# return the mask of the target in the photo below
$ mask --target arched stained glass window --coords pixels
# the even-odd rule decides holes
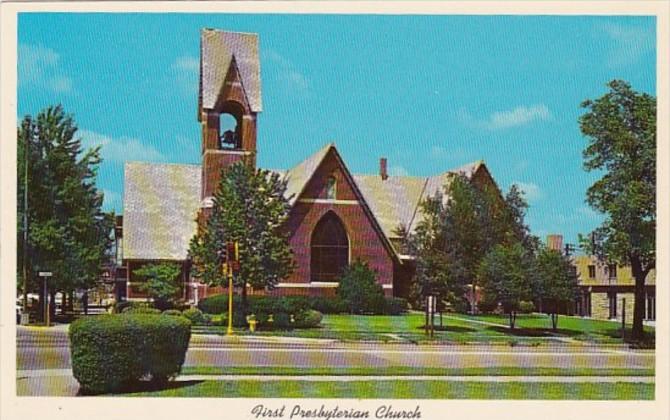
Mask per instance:
[[[328,282],[337,281],[342,272],[349,262],[349,250],[348,237],[345,229],[339,217],[332,212],[327,212],[317,224],[312,234],[311,247],[311,281],[320,282]]]

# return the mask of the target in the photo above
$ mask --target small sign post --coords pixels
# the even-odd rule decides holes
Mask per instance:
[[[48,287],[48,281],[47,283],[48,278],[53,276],[53,273],[48,271],[40,271],[38,274],[39,277],[43,278],[44,286],[44,318],[46,327],[50,326],[49,294]]]

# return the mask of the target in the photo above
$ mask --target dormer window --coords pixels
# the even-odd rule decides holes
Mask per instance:
[[[326,186],[326,198],[330,200],[334,200],[336,199],[337,187],[337,182],[335,178],[331,176],[327,179]]]

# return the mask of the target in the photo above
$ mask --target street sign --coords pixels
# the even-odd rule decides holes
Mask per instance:
[[[40,272],[37,274],[41,277],[49,277],[53,276],[53,273],[51,272]]]

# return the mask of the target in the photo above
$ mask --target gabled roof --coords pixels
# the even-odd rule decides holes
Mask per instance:
[[[189,242],[197,230],[196,218],[200,207],[201,169],[200,165],[186,165],[131,162],[125,165],[124,216],[123,220],[124,250],[123,259],[185,260],[187,256]],[[359,174],[351,175],[333,143],[329,143],[293,168],[283,171],[271,171],[282,175],[287,182],[286,194],[294,204],[329,152],[333,151],[375,227],[381,234],[382,240],[394,256],[399,256],[389,239],[397,237],[395,231],[401,224],[413,231],[422,218],[420,203],[426,198],[434,195],[448,184],[454,173],[461,173],[470,179],[484,164],[481,160],[431,177],[390,176],[384,181],[379,175]]]
[[[196,165],[168,164],[127,162],[124,169],[124,176],[123,259],[186,260],[189,244],[197,228],[196,218],[200,203],[201,167]]]
[[[258,34],[227,32],[210,29],[202,29],[201,34],[200,72],[199,91],[199,103],[202,109],[214,109],[217,103],[228,72],[233,59],[237,65],[250,108],[254,112],[262,111],[260,68],[258,41]]]
[[[295,201],[301,193],[331,148],[334,148],[334,143],[329,143],[315,153],[310,156],[291,169],[284,171],[273,171],[282,174],[287,182],[287,186],[286,195],[289,199],[290,204],[293,205]]]

